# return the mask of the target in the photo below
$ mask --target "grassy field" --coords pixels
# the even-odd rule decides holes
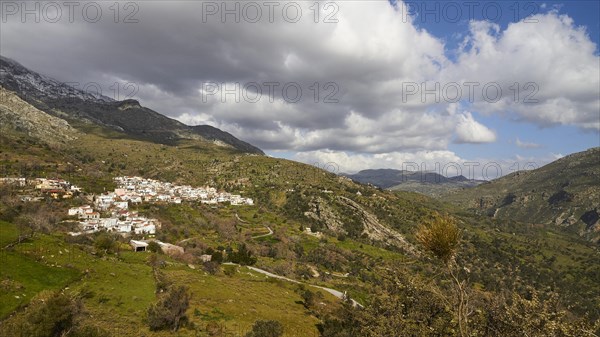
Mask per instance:
[[[2,249],[0,252],[0,286],[2,290],[0,293],[0,319],[5,317],[19,307],[28,303],[35,295],[44,290],[53,290],[60,289],[79,278],[79,271],[72,268],[64,268],[53,263],[47,264],[27,254],[20,253],[19,250],[15,251]],[[15,226],[9,223],[3,222],[0,225],[2,237],[2,246],[14,241],[17,238],[18,232]],[[20,248],[33,244],[31,241],[23,244]]]
[[[316,325],[319,321],[308,313],[301,303],[302,299],[295,291],[298,286],[289,282],[272,279],[243,267],[236,269],[234,276],[214,276],[201,272],[190,272],[184,268],[171,268],[167,270],[169,277],[178,283],[187,285],[193,294],[191,307],[193,307],[191,321],[197,326],[203,326],[210,322],[216,322],[221,324],[231,331],[243,332],[248,330],[257,319],[278,320],[284,327],[286,336],[296,336],[300,337],[317,335]],[[328,293],[322,292],[324,296],[320,305],[333,308],[340,304],[338,300]]]
[[[18,238],[19,232],[16,226],[12,224],[2,221],[0,221],[0,248],[3,248],[9,244],[17,240]]]
[[[86,314],[83,318],[84,324],[99,327],[116,336],[144,335],[149,336],[169,336],[170,332],[151,332],[145,323],[147,308],[156,300],[154,279],[152,269],[146,262],[150,254],[122,251],[115,255],[100,256],[83,249],[78,245],[66,243],[60,235],[47,235],[37,234],[34,238],[15,246],[13,251],[3,252],[0,267],[0,278],[3,290],[0,296],[0,313],[3,318],[27,303],[42,291],[63,289],[66,293],[83,296]],[[188,315],[191,325],[183,328],[177,334],[181,336],[202,336],[208,323],[231,332],[246,332],[257,319],[275,319],[280,321],[285,328],[286,336],[316,336],[318,319],[308,313],[302,304],[302,299],[296,292],[298,286],[292,283],[271,279],[240,266],[230,277],[222,273],[210,276],[198,266],[193,268],[165,257],[168,265],[163,271],[171,282],[189,287],[192,297]],[[323,296],[319,305],[326,310],[332,310],[339,305],[339,300],[322,291]],[[12,224],[2,223],[2,232],[14,238],[15,228]]]

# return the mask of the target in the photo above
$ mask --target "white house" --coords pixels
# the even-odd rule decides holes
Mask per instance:
[[[80,216],[81,219],[100,219],[100,214],[97,212],[87,212],[81,215]]]
[[[114,207],[121,210],[127,210],[128,208],[128,202],[124,201],[120,201],[122,202],[114,202]]]
[[[141,241],[131,240],[130,243],[134,251],[138,252],[141,251],[146,251],[148,246],[148,243]]]
[[[118,232],[123,233],[128,233],[132,231],[132,226],[130,222],[119,222],[117,228]]]
[[[156,232],[156,226],[154,225],[144,225],[146,226],[136,227],[134,230],[135,234],[155,234]]]

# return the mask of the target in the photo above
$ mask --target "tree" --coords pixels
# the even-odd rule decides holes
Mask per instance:
[[[60,337],[68,334],[70,330],[74,328],[76,319],[82,310],[82,304],[80,298],[72,297],[62,293],[51,293],[49,297],[42,296],[30,303],[25,315],[21,316],[14,322],[10,325],[3,327],[3,335],[12,336],[51,337]]]
[[[160,245],[155,241],[152,241],[148,243],[147,250],[154,253],[162,253],[162,249]]]
[[[273,320],[259,320],[254,323],[251,331],[244,336],[247,337],[279,337],[283,335],[283,327],[280,322]]]
[[[301,296],[303,300],[303,304],[306,309],[309,309],[313,307],[315,303],[315,294],[308,289],[307,289],[303,287],[300,290],[300,296]]]
[[[468,299],[465,282],[458,279],[458,265],[455,260],[456,253],[461,239],[461,235],[455,219],[446,215],[435,214],[432,219],[419,226],[416,236],[417,241],[430,253],[443,262],[453,282],[457,294],[456,313],[460,335],[463,336],[469,336],[468,321],[469,310],[468,309]]]
[[[221,264],[223,260],[223,255],[222,251],[218,250],[211,254],[211,261]]]
[[[29,214],[20,216],[17,220],[16,224],[19,229],[19,243],[24,239],[33,237],[37,232],[42,231],[46,231],[48,228],[50,223],[49,221],[50,215],[48,211],[44,208],[39,208],[36,212]]]
[[[232,252],[229,256],[229,260],[234,263],[236,263],[242,265],[252,265],[256,263],[257,259],[257,258],[253,256],[251,251],[247,248],[246,244],[242,243],[238,248],[238,252]]]
[[[169,329],[176,331],[178,330],[182,321],[187,319],[186,312],[189,306],[190,296],[188,289],[184,286],[172,286],[164,294],[159,297],[159,300],[148,309],[148,322],[150,329],[154,331],[158,330]]]
[[[372,280],[374,287],[369,296],[369,302],[363,307],[354,306],[351,301],[345,300],[342,306],[326,314],[321,323],[317,326],[323,337],[369,337],[392,336],[446,337],[455,336],[457,328],[453,313],[446,300],[439,290],[438,286],[410,272],[411,269],[397,268],[396,272],[383,274],[379,278]]]
[[[529,299],[516,293],[511,293],[491,299],[486,305],[487,309],[482,326],[480,329],[486,337],[523,336],[559,336],[563,337],[596,336],[600,327],[600,320],[590,324],[589,317],[569,317],[567,311],[562,307],[559,295],[553,292],[546,295],[547,299],[542,299],[538,291],[534,288],[527,289]]]
[[[108,233],[101,233],[94,241],[94,246],[98,249],[104,251],[105,254],[111,252],[115,250],[117,246],[117,243],[112,235]]]

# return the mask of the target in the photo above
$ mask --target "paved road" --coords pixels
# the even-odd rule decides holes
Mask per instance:
[[[269,226],[264,225],[265,228],[268,229],[269,233],[268,234],[264,234],[255,236],[252,236],[252,239],[255,239],[269,236],[273,235],[274,232],[273,231]]]
[[[302,282],[289,278],[271,273],[262,269],[250,266],[245,266],[249,269],[254,271],[265,275],[270,277],[279,279],[298,284],[301,284],[315,288],[321,289],[327,292],[340,299],[344,300],[348,297],[346,294],[334,289],[329,288],[310,284]],[[350,299],[354,307],[358,307],[363,308],[363,305],[353,299]],[[233,263],[222,263],[229,265],[238,265]]]

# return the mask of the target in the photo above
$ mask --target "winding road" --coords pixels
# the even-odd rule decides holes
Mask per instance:
[[[273,231],[269,226],[263,225],[267,230],[268,228],[269,233],[265,234],[258,235],[256,236],[252,236],[252,239],[256,239],[273,235],[274,232]]]
[[[273,231],[269,226],[263,225],[269,232],[270,233],[253,236],[252,235],[252,239],[256,239],[265,237],[273,235],[274,232]],[[250,224],[249,222],[242,219],[241,219],[237,213],[235,213],[235,218],[236,216],[237,220],[243,223]]]
[[[272,273],[255,267],[250,266],[246,266],[247,268],[256,272],[270,277],[279,279],[298,284],[301,284],[315,288],[321,289],[325,291],[342,300],[346,300],[347,296],[345,292],[343,293],[337,290],[325,287],[310,284],[298,281],[293,279],[278,275]],[[354,307],[358,307],[363,308],[364,306],[358,302],[353,299],[349,299]],[[240,265],[233,263],[222,263],[225,265]]]

